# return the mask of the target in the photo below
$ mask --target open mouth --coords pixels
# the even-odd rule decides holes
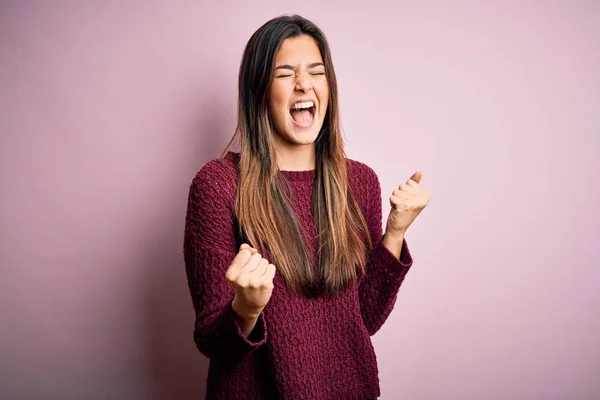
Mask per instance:
[[[304,102],[298,102],[294,104],[290,110],[290,114],[292,119],[294,123],[302,127],[308,127],[312,125],[316,111],[316,108],[313,101],[306,101]]]

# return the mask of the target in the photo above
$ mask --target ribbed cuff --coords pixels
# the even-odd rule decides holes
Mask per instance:
[[[230,302],[228,305],[228,309],[229,317],[233,323],[236,334],[239,339],[241,339],[242,345],[242,350],[250,351],[260,346],[266,342],[267,338],[267,328],[263,313],[259,314],[256,324],[249,336],[247,338],[243,333],[240,326],[237,321],[237,317]]]
[[[406,274],[413,264],[413,259],[409,249],[405,237],[403,241],[399,260],[384,244],[384,235],[382,235],[378,243],[373,250],[371,254],[371,260],[377,263],[377,264],[385,267],[392,272]]]

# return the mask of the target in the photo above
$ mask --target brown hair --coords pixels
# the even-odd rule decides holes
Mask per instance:
[[[319,294],[335,294],[356,282],[359,271],[364,271],[366,251],[372,244],[367,225],[349,186],[346,161],[340,127],[337,82],[328,43],[322,31],[310,21],[297,15],[274,18],[263,25],[252,35],[246,46],[239,71],[238,126],[224,153],[230,149],[235,138],[239,136],[240,154],[239,168],[240,176],[237,189],[235,210],[242,236],[262,254],[268,253],[290,290],[312,296]],[[283,41],[301,35],[309,35],[316,41],[323,59],[330,94],[326,117],[315,143],[315,183],[313,191],[313,211],[318,238],[318,277],[314,276],[310,247],[291,205],[289,187],[275,161],[274,132],[269,113],[268,98],[274,70],[275,56]]]

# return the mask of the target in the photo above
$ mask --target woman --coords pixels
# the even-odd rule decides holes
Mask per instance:
[[[189,286],[196,315],[194,339],[199,351],[210,359],[207,389],[207,399],[369,399],[380,395],[376,358],[370,337],[378,331],[392,310],[400,285],[413,262],[404,238],[407,229],[430,199],[420,185],[421,173],[416,173],[391,194],[386,230],[382,232],[381,188],[375,172],[365,164],[345,158],[340,127],[336,79],[329,47],[323,33],[311,22],[298,16],[273,18],[257,30],[247,44],[240,67],[238,121],[239,152],[230,151],[233,139],[221,158],[208,162],[197,174],[191,183],[185,231],[184,251]]]

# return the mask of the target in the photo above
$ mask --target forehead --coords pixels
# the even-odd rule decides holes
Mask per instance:
[[[293,65],[306,64],[323,61],[321,55],[320,51],[316,42],[311,36],[305,35],[296,37],[288,38],[283,41],[276,55],[275,60],[277,64],[288,64]]]

